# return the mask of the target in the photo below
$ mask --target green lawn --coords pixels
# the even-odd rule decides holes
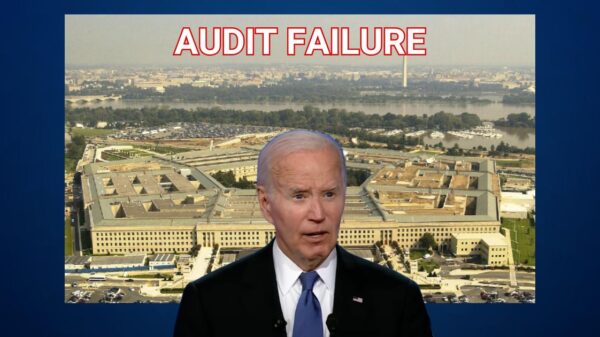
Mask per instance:
[[[423,260],[425,259],[418,261],[419,269],[423,268],[423,269],[429,273],[430,272],[437,268],[439,268],[439,265],[434,262],[430,260]],[[415,260],[422,259],[425,255],[429,253],[427,250],[421,249],[411,249],[410,252],[410,258],[411,260]]]
[[[428,253],[426,250],[422,249],[411,249],[410,252],[410,259],[413,260],[423,258],[424,255]]]
[[[533,219],[516,219],[502,218],[502,228],[508,228],[511,232],[511,236],[513,252],[515,263],[532,266],[535,266],[535,227],[533,223]]]
[[[124,153],[131,158],[138,157],[152,156],[151,155],[151,154],[143,150],[137,149],[134,149],[130,150],[126,150],[120,151],[120,153]]]
[[[160,146],[137,146],[140,148],[146,149],[160,154],[179,153],[185,152],[192,151],[191,149],[187,148],[181,148],[169,146],[162,146],[158,145]]]
[[[517,160],[496,160],[496,164],[499,166],[506,167],[525,168],[529,168],[534,167],[534,161],[530,159],[521,159]]]
[[[144,150],[136,149],[132,149],[130,150],[122,150],[110,151],[110,153],[115,155],[118,156],[122,156],[128,158],[142,157],[151,156],[151,154]]]
[[[148,274],[138,274],[132,275],[129,277],[134,278],[141,278],[145,279],[158,278],[174,277],[172,273],[150,273]]]
[[[110,161],[123,160],[128,158],[128,156],[119,153],[118,155],[113,154],[113,151],[103,151],[101,157],[105,160]]]
[[[65,240],[64,243],[64,252],[65,256],[69,256],[73,254],[73,238],[70,221],[70,217],[66,217],[64,223]]]
[[[439,268],[439,265],[432,261],[422,260],[420,262],[419,260],[419,265],[420,269],[421,267],[428,273],[432,272],[434,269]]]
[[[72,136],[78,135],[82,135],[86,137],[90,137],[103,136],[117,132],[117,130],[111,129],[106,129],[84,128],[75,128],[75,127],[71,129]]]
[[[129,159],[131,158],[151,156],[148,152],[137,149],[133,149],[129,150],[111,150],[102,152],[102,159],[110,161]]]
[[[412,154],[419,155],[423,154],[424,155],[438,155],[444,152],[440,151],[430,150],[418,150],[420,151],[412,152],[410,153]]]
[[[75,171],[77,164],[77,160],[65,157],[65,169],[67,172],[68,173],[72,173]]]

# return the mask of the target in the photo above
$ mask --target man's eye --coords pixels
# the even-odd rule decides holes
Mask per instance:
[[[293,197],[293,199],[297,200],[301,200],[304,199],[304,195],[302,194],[294,194]]]
[[[326,192],[324,196],[327,198],[333,198],[335,195],[335,193],[333,192]]]

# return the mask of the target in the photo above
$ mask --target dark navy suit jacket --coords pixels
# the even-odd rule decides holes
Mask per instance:
[[[286,337],[285,323],[280,305],[272,256],[273,242],[253,254],[209,274],[189,284],[185,289],[179,309],[174,333],[174,337],[223,336],[240,337],[251,336],[264,337],[271,336]],[[388,336],[423,337],[432,336],[429,318],[418,286],[412,281],[396,272],[390,270],[351,254],[339,246],[336,246],[338,259],[337,263],[333,313],[328,317],[327,324],[332,337],[359,336],[365,337]]]

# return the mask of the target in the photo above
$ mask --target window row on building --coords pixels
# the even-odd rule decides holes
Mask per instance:
[[[162,248],[149,247],[147,248],[103,248],[94,250],[94,254],[122,254],[139,252],[150,253],[171,253],[175,252],[180,253],[185,253],[189,252],[190,248],[172,247],[166,248],[162,247]]]
[[[236,230],[180,231],[167,230],[163,231],[105,231],[93,233],[93,252],[101,254],[110,249],[112,253],[127,253],[130,249],[132,252],[153,250],[159,252],[187,251],[195,245],[210,246],[217,244],[223,247],[234,248],[255,248],[262,247],[275,237],[275,230],[241,230]],[[341,229],[338,240],[341,245],[354,246],[367,246],[379,241],[390,244],[395,240],[400,247],[404,249],[420,247],[419,239],[426,233],[432,234],[439,245],[449,246],[452,232],[461,232],[475,230],[481,230],[483,234],[497,230],[497,226],[481,226],[477,227],[457,225],[453,226],[428,228],[424,226],[420,228],[375,229],[359,228]],[[459,246],[458,253],[468,253],[474,251],[480,251],[479,242],[463,240]],[[506,249],[493,247],[489,249],[495,252],[497,248],[501,251]],[[114,249],[123,249],[122,252]]]
[[[493,265],[502,265],[506,264],[505,262],[501,261],[488,261],[490,262],[486,264]]]
[[[184,235],[189,236],[195,234],[190,231],[149,231],[151,232],[145,231],[115,231],[113,232],[97,232],[95,233],[97,237],[123,237],[128,236],[126,237],[133,236],[158,236],[165,237],[163,236]]]
[[[102,241],[147,241],[168,240],[190,240],[190,236],[189,235],[187,236],[181,236],[169,237],[165,236],[161,237],[134,237],[130,238],[120,237],[113,238],[103,237],[99,237],[95,240]]]
[[[460,251],[463,252],[478,251],[482,250],[478,247],[474,247],[476,248],[461,248]]]
[[[185,245],[190,246],[194,243],[191,241],[187,242],[134,242],[103,242],[97,243],[97,246],[108,246],[112,247],[121,246],[150,246],[155,245],[160,246],[164,245],[173,246],[181,246]]]
[[[495,226],[476,227],[466,226],[457,226],[455,227],[442,227],[428,228],[424,227],[420,228],[400,228],[397,230],[399,234],[402,233],[430,233],[435,235],[438,232],[446,233],[450,234],[452,232],[464,232],[487,233],[492,233],[497,231],[497,227]]]

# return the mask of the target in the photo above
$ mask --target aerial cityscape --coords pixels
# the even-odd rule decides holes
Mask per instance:
[[[346,203],[337,242],[352,253],[405,275],[420,285],[424,303],[535,303],[536,289],[535,257],[535,69],[534,65],[428,64],[407,56],[395,65],[306,64],[298,62],[261,64],[237,62],[218,64],[110,65],[68,64],[65,70],[65,303],[178,303],[186,284],[254,252],[274,239],[276,229],[262,217],[256,194],[257,157],[260,150],[275,135],[295,127],[329,132],[343,147],[347,165]]]

